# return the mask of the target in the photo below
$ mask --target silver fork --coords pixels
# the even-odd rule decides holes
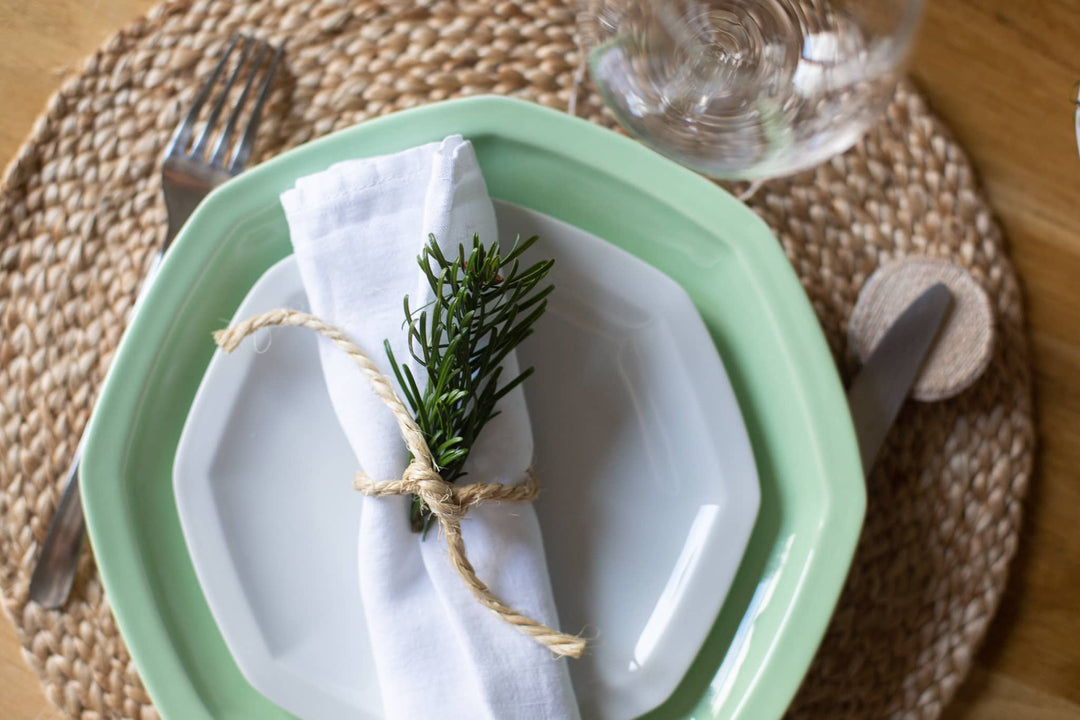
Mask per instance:
[[[196,96],[187,115],[177,128],[164,154],[162,173],[162,188],[168,219],[165,239],[153,259],[133,307],[132,316],[137,312],[174,237],[195,208],[211,190],[244,170],[249,161],[257,128],[282,51],[248,36],[236,35]],[[30,582],[30,597],[46,608],[61,607],[69,597],[85,532],[79,485],[80,464],[85,435],[84,431],[67,474],[67,483],[51,523]],[[225,80],[210,109],[205,126],[193,143],[194,131],[201,111],[214,92],[218,80],[236,52],[240,54],[234,69]],[[239,122],[261,73],[262,79],[246,125],[230,157]],[[246,72],[246,79],[219,134],[214,136],[233,89]]]

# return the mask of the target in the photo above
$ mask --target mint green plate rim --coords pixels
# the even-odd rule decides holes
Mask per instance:
[[[762,486],[761,512],[723,609],[690,670],[672,697],[647,718],[779,719],[793,698],[825,631],[850,566],[865,511],[865,488],[854,433],[840,380],[816,318],[796,276],[767,226],[742,204],[710,182],[630,140],[588,122],[525,102],[501,97],[474,97],[428,105],[371,120],[289,151],[245,173],[210,195],[186,224],[118,351],[91,424],[84,458],[81,485],[90,538],[117,623],[153,702],[164,718],[292,717],[251,689],[229,655],[196,581],[176,513],[171,482],[172,459],[186,413],[214,349],[208,333],[226,324],[256,277],[290,250],[277,196],[298,178],[344,159],[392,152],[459,133],[472,140],[493,196],[550,214],[615,243],[669,274],[687,290],[710,330],[731,379],[751,440]]]

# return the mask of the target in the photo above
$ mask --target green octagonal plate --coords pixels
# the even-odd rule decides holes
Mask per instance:
[[[226,649],[199,587],[182,534],[174,501],[170,468],[186,414],[214,350],[210,334],[232,316],[251,285],[271,265],[291,251],[278,195],[297,179],[343,159],[389,153],[459,133],[473,142],[492,196],[554,216],[612,242],[662,270],[685,288],[708,326],[732,382],[751,439],[761,485],[761,510],[736,579],[708,639],[675,694],[648,718],[779,719],[799,686],[829,621],[853,555],[865,509],[865,491],[857,447],[841,384],[818,323],[795,275],[768,228],[751,211],[715,185],[626,138],[582,120],[513,99],[480,97],[434,104],[373,120],[295,149],[245,173],[207,197],[183,230],[115,357],[85,448],[81,486],[92,545],[119,627],[158,711],[167,719],[291,717],[250,688]]]

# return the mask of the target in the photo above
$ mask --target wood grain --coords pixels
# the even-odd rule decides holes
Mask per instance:
[[[1019,555],[1003,607],[978,658],[976,670],[945,715],[949,720],[1080,720],[1080,448],[1080,169],[1070,96],[1080,78],[1080,0],[929,0],[924,25],[911,63],[915,78],[971,155],[1009,237],[1012,253],[1025,287],[1031,331],[1040,440],[1039,457]],[[153,0],[0,0],[0,97],[5,99],[0,117],[0,162],[11,158],[64,74],[124,23],[149,8]],[[0,621],[0,717],[16,720],[52,720],[61,717],[47,702],[33,673],[25,666],[12,624]]]

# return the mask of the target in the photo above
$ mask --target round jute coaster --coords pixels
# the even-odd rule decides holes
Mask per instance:
[[[165,229],[158,160],[170,133],[231,34],[245,29],[286,44],[284,64],[260,129],[256,161],[373,116],[440,99],[476,93],[508,94],[566,110],[579,63],[573,0],[428,2],[349,0],[168,2],[115,36],[63,84],[5,175],[0,201],[0,586],[30,664],[38,671],[50,699],[74,717],[155,717],[111,616],[91,556],[86,552],[71,602],[64,612],[45,611],[27,600],[32,563],[59,496],[61,479],[134,301],[136,287]],[[1034,441],[1029,372],[1019,288],[1001,235],[963,152],[913,89],[903,86],[880,124],[851,151],[809,172],[764,184],[748,202],[773,228],[810,297],[845,378],[856,365],[846,343],[848,318],[861,285],[882,262],[912,254],[947,258],[970,272],[991,299],[998,333],[990,366],[968,390],[945,402],[907,405],[870,480],[866,526],[846,589],[825,641],[790,714],[795,718],[934,718],[952,697],[998,604],[1017,542],[1022,501],[1031,473]],[[614,123],[587,82],[576,92],[577,113],[607,126]]]
[[[986,368],[993,355],[994,315],[989,298],[975,279],[959,266],[943,258],[909,256],[880,266],[863,286],[849,319],[848,345],[864,364],[880,340],[909,304],[934,284],[945,284],[951,295],[950,308],[911,390],[911,398],[925,402],[940,401],[954,396],[971,386]]]

